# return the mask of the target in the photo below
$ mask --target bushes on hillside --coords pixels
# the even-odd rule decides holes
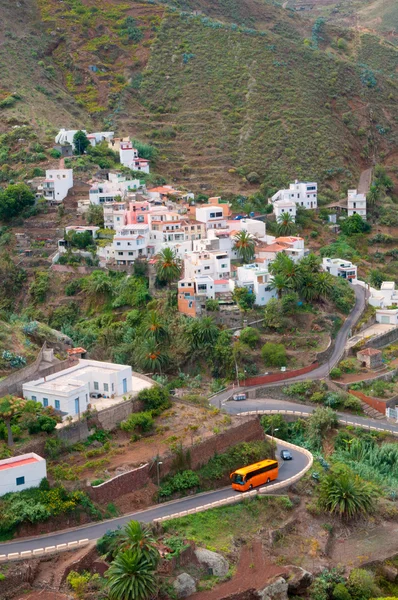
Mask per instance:
[[[252,327],[246,327],[241,331],[239,339],[243,344],[245,344],[251,348],[255,348],[260,339],[260,335],[257,329],[256,329]]]
[[[155,387],[145,389],[140,391],[137,397],[138,400],[143,403],[144,407],[146,411],[151,411],[154,415],[159,414],[164,410],[170,407],[171,405],[169,392],[165,388],[158,386],[153,386]]]
[[[154,420],[151,411],[142,412],[134,413],[129,416],[127,420],[121,422],[120,426],[123,431],[130,432],[140,432],[144,433],[152,430],[154,424]]]
[[[265,365],[273,367],[279,367],[286,366],[287,362],[287,356],[285,347],[281,344],[268,342],[262,347],[261,354],[264,361]]]

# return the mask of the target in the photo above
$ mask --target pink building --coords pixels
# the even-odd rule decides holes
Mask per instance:
[[[141,202],[130,202],[128,210],[124,213],[125,221],[125,225],[135,224],[142,223],[148,224],[149,220],[149,216],[150,204],[146,200]]]

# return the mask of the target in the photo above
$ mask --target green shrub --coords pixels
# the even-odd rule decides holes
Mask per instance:
[[[367,600],[378,595],[379,591],[375,583],[374,574],[364,569],[352,569],[348,578],[347,586],[352,598],[356,600]]]
[[[362,410],[362,406],[361,401],[357,398],[351,395],[350,395],[344,399],[343,403],[343,407],[348,410],[355,411],[353,412],[358,412]]]
[[[165,388],[158,386],[153,386],[155,387],[145,389],[140,391],[137,397],[138,401],[143,403],[144,407],[147,411],[151,411],[155,414],[160,414],[164,410],[170,407],[171,405],[169,393]]]
[[[307,397],[311,396],[315,389],[314,382],[310,381],[301,381],[290,385],[283,388],[283,393],[289,396],[303,396]]]
[[[342,374],[342,370],[340,368],[336,367],[335,367],[331,369],[330,374],[331,379],[337,379],[341,378]]]
[[[260,339],[260,335],[257,329],[251,327],[247,327],[242,330],[241,331],[239,339],[243,344],[245,344],[251,348],[255,348]]]
[[[273,342],[268,342],[262,347],[261,354],[262,358],[267,366],[271,366],[278,367],[286,366],[287,362],[287,356],[285,347],[281,344],[271,343]]]
[[[123,431],[132,432],[148,432],[152,430],[154,424],[154,420],[151,411],[147,411],[143,412],[134,413],[129,416],[127,420],[121,422],[120,427]]]
[[[160,487],[158,494],[162,498],[170,496],[175,493],[180,493],[193,488],[198,487],[200,482],[197,474],[190,470],[186,470],[181,473],[178,473],[169,479],[164,483]]]
[[[333,599],[336,600],[351,600],[351,595],[348,590],[346,586],[342,583],[339,583],[334,587],[333,592]]]
[[[310,398],[310,401],[314,403],[321,404],[324,402],[325,398],[325,394],[322,392],[314,392]]]
[[[347,373],[354,373],[358,371],[358,367],[356,359],[346,359],[340,361],[339,366],[342,372]]]

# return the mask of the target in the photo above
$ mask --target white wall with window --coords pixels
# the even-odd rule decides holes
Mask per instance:
[[[63,417],[70,416],[74,417],[86,411],[88,404],[96,402],[90,398],[90,394],[96,392],[105,397],[119,397],[132,392],[132,371],[131,366],[82,359],[74,366],[49,376],[23,384],[23,398],[35,400],[45,406],[51,406],[60,412]]]
[[[0,461],[0,473],[1,477],[0,490],[0,497],[11,492],[17,492],[34,487],[38,487],[42,479],[47,476],[46,465],[46,460],[40,456],[34,453],[29,453],[9,458]]]

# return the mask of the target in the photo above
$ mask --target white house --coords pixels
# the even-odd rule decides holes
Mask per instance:
[[[323,270],[330,273],[331,275],[341,277],[350,281],[356,279],[357,279],[357,267],[350,261],[337,258],[323,258],[322,265]]]
[[[199,276],[207,275],[214,279],[229,279],[230,275],[231,267],[230,259],[227,253],[222,251],[212,251],[208,252],[193,252],[187,255],[184,259],[184,272],[185,278],[195,278]]]
[[[73,169],[55,169],[51,170],[46,170],[46,177],[42,185],[44,198],[51,203],[59,203],[63,201],[67,195],[69,190],[73,187]]]
[[[398,326],[398,308],[393,309],[376,309],[376,322],[382,324],[387,324],[391,325]]]
[[[227,220],[227,227],[230,232],[233,232],[234,235],[241,231],[245,231],[254,237],[261,238],[265,237],[266,233],[266,227],[265,222],[256,219],[246,218],[245,219],[235,220]]]
[[[351,189],[353,190],[348,190],[347,209],[348,217],[352,216],[356,214],[360,215],[366,221],[367,205],[367,199],[365,194],[358,193],[356,189]]]
[[[105,141],[109,143],[113,138],[114,136],[114,132],[97,132],[93,133],[87,134],[87,137],[90,142],[91,146],[95,147],[96,145],[101,143],[101,142]]]
[[[272,276],[264,266],[258,263],[254,263],[238,267],[236,281],[230,279],[231,289],[238,287],[244,287],[256,295],[255,304],[262,306],[267,304],[271,298],[275,298],[277,295],[277,291],[271,288]]]
[[[65,416],[74,416],[85,412],[90,401],[90,394],[97,393],[105,397],[119,397],[132,391],[132,370],[130,366],[91,360],[80,359],[76,364],[57,373],[23,384],[23,397],[42,403],[44,407],[51,406]]]
[[[121,141],[119,151],[120,161],[122,165],[131,169],[135,171],[141,171],[144,173],[149,173],[149,161],[145,159],[139,158],[137,149],[133,148],[132,141]]]
[[[69,144],[73,145],[73,141],[74,135],[80,130],[67,130],[62,128],[60,130],[55,138],[55,143],[60,145],[64,145]],[[87,130],[82,130],[83,132],[87,134]]]
[[[201,222],[205,224],[207,229],[214,228],[227,228],[227,220],[224,214],[223,205],[205,205],[196,207],[196,219]]]
[[[141,187],[141,183],[139,179],[133,180],[127,180],[124,178],[118,178],[117,180],[98,182],[94,183],[89,191],[89,199],[91,204],[99,205],[112,203],[120,199],[124,199],[130,193],[134,192]]]
[[[297,206],[307,209],[313,209],[317,208],[317,182],[299,182],[297,179],[295,182],[289,185],[289,189],[280,190],[273,195],[269,201],[272,205],[276,202],[281,200],[294,201]]]
[[[277,221],[286,214],[290,214],[294,222],[296,217],[296,203],[292,200],[288,200],[283,199],[273,202],[273,211],[276,217]]]
[[[149,240],[149,224],[133,224],[117,230],[112,243],[116,263],[120,265],[128,265],[133,263],[138,258],[147,256]]]
[[[384,309],[391,306],[398,306],[398,290],[395,290],[395,281],[386,281],[381,284],[381,289],[379,290],[370,287],[371,294],[368,301],[370,305],[380,309]]]
[[[11,492],[19,492],[34,487],[38,487],[43,478],[47,477],[46,464],[46,460],[37,454],[32,452],[2,460],[0,460],[0,471],[1,475],[0,496],[4,495]]]

